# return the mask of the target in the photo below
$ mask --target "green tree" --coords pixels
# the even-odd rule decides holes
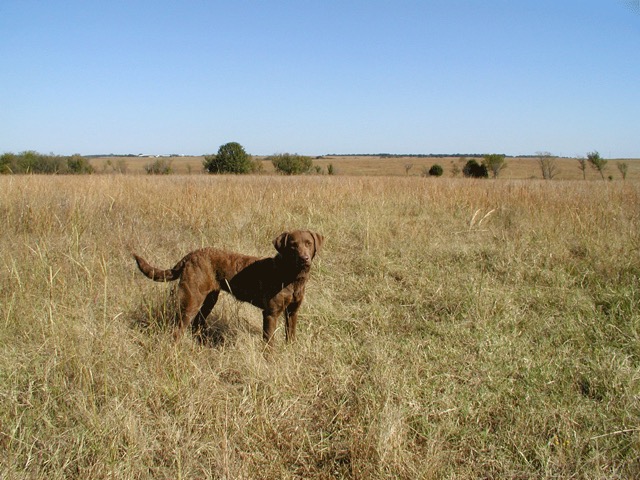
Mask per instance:
[[[602,179],[604,180],[604,170],[608,162],[607,160],[603,159],[597,151],[587,153],[587,160],[592,167],[600,173]]]
[[[290,175],[307,173],[311,170],[312,164],[312,159],[309,157],[303,156],[296,154],[283,153],[281,154],[275,154],[269,157],[268,158],[279,173]]]
[[[474,159],[469,159],[464,166],[462,170],[464,176],[470,178],[488,178],[488,171],[486,165],[480,164]]]
[[[442,176],[444,171],[442,166],[438,164],[435,164],[431,166],[431,167],[428,171],[429,176],[434,176],[438,177]]]
[[[67,172],[74,174],[90,174],[94,172],[93,166],[89,163],[87,159],[78,154],[75,154],[67,159]]]
[[[204,157],[203,165],[207,172],[216,174],[223,173],[245,174],[254,171],[255,167],[254,163],[251,161],[251,157],[239,143],[235,142],[229,142],[219,147],[219,149],[216,155],[208,155]]]
[[[42,174],[52,174],[65,173],[67,169],[67,165],[66,158],[58,156],[41,154],[35,151],[25,151],[18,154],[17,159],[16,169],[13,173]]]
[[[488,171],[491,171],[493,178],[497,178],[499,174],[507,165],[505,161],[505,155],[497,154],[486,154],[483,158],[482,164],[486,167]]]
[[[7,152],[0,156],[0,174],[7,174],[16,173],[17,165],[17,158],[15,154]]]

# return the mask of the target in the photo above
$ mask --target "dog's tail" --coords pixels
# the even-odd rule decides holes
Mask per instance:
[[[165,270],[159,269],[152,266],[141,257],[134,253],[133,255],[141,272],[150,279],[159,282],[164,282],[177,280],[179,278],[183,268],[185,259],[183,259],[174,266],[173,268]]]

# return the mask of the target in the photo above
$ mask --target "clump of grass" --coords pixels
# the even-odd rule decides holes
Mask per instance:
[[[1,258],[0,267],[0,475],[4,478],[331,478],[482,478],[583,477],[632,478],[640,474],[640,341],[640,266],[636,255],[640,242],[640,191],[636,183],[481,181],[443,179],[431,183],[417,177],[369,178],[314,176],[305,178],[177,176],[171,178],[121,175],[81,177],[0,177]],[[169,333],[175,311],[170,286],[147,281],[138,273],[130,254],[133,249],[159,266],[169,266],[195,247],[213,245],[257,255],[272,255],[271,238],[289,228],[312,228],[326,235],[325,249],[316,260],[301,314],[298,343],[284,346],[282,333],[272,356],[263,355],[260,312],[225,296],[213,312],[204,343],[188,336],[173,346]]]

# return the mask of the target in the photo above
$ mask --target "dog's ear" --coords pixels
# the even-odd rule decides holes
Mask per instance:
[[[282,253],[282,251],[286,246],[289,233],[288,232],[284,232],[276,238],[274,239],[273,244],[275,248],[278,252]]]
[[[320,234],[315,232],[309,231],[313,238],[315,243],[315,251],[314,253],[319,251],[324,241],[324,236]]]

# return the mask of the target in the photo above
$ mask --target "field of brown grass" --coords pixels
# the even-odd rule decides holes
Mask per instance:
[[[458,157],[429,158],[423,157],[397,157],[385,158],[377,156],[323,156],[314,159],[313,163],[321,168],[325,174],[329,165],[333,165],[336,175],[363,176],[421,176],[424,169],[428,170],[434,163],[443,166],[445,178],[452,178],[455,164],[460,171],[465,163]],[[506,158],[507,167],[500,173],[500,179],[543,179],[537,159],[524,157]],[[155,158],[137,157],[105,157],[92,159],[91,162],[99,172],[112,170],[106,167],[107,160],[116,165],[119,161],[126,165],[128,173],[145,173],[144,167],[156,160]],[[617,167],[617,163],[624,162],[628,167],[627,180],[640,180],[640,159],[610,159],[605,171],[605,178],[611,177],[615,180],[621,180],[622,176]],[[167,158],[176,174],[194,174],[203,172],[203,156]],[[576,159],[559,158],[555,160],[557,167],[556,180],[583,180],[583,174]],[[600,174],[587,165],[586,176],[587,181],[601,179]],[[262,160],[264,173],[275,173],[271,162]],[[411,165],[407,175],[406,165]],[[481,158],[476,159],[481,163]]]
[[[345,174],[303,177],[178,175],[0,176],[0,186],[0,476],[7,479],[126,479],[385,478],[394,479],[469,478],[568,478],[619,479],[640,478],[640,182],[432,179],[413,177],[352,176]],[[297,343],[285,346],[280,328],[273,355],[263,355],[260,311],[224,295],[209,319],[211,335],[203,345],[187,335],[177,345],[171,342],[170,325],[175,310],[169,285],[150,282],[138,272],[130,253],[135,250],[157,266],[169,267],[188,251],[208,244],[256,255],[273,255],[272,239],[285,229],[308,228],[325,234],[326,243],[314,266],[299,320]]]

